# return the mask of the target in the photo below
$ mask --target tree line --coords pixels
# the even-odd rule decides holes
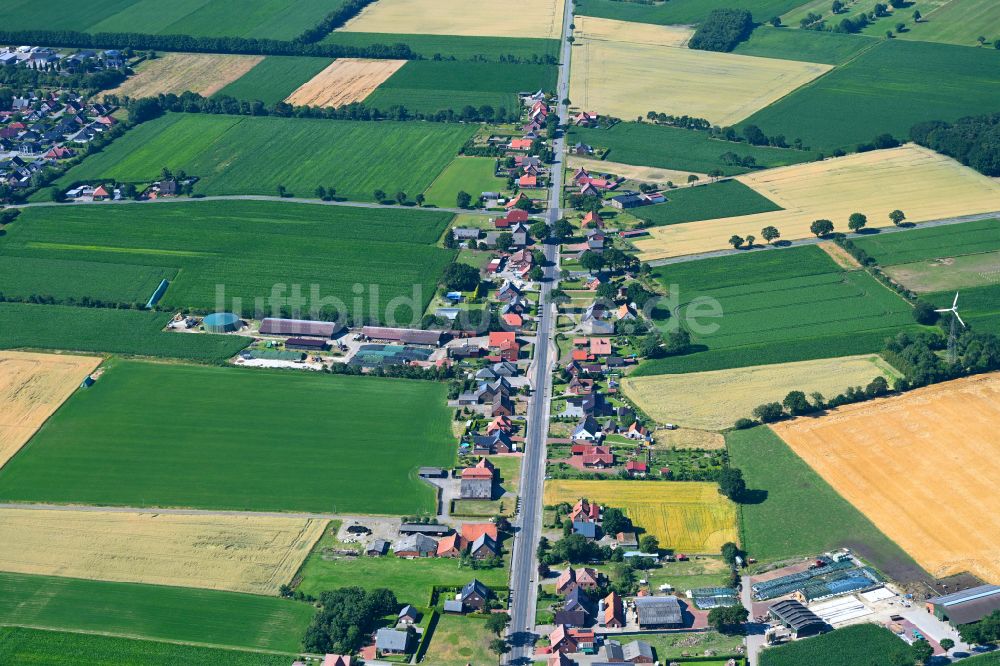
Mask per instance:
[[[1000,113],[962,118],[952,123],[938,120],[925,122],[914,125],[910,131],[910,138],[918,144],[957,159],[963,164],[991,177],[1000,176]]]
[[[732,51],[738,43],[748,38],[753,30],[754,26],[751,13],[744,9],[721,8],[711,11],[707,18],[697,28],[689,43],[689,48],[701,50],[724,52]]]

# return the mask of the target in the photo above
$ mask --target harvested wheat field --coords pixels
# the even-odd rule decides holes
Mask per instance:
[[[592,174],[599,174],[608,173],[624,177],[633,180],[653,183],[664,184],[669,181],[681,186],[686,185],[688,176],[693,174],[702,179],[708,179],[707,175],[696,172],[672,170],[655,167],[639,166],[588,158],[573,156],[567,156],[567,166],[571,169],[584,168]]]
[[[661,547],[688,553],[717,553],[723,544],[730,541],[738,542],[735,505],[719,493],[717,484],[708,482],[569,480],[550,480],[545,482],[544,505],[552,505],[564,502],[573,503],[584,497],[604,505],[623,509],[636,526],[641,527],[658,539]]]
[[[78,387],[84,379],[99,366],[103,359],[96,357],[0,351],[0,468],[13,457],[46,421]]]
[[[892,226],[887,214],[901,208],[910,222],[918,222],[971,214],[1000,211],[1000,183],[931,150],[911,143],[899,148],[867,152],[811,163],[765,170],[736,178],[785,210],[652,228],[649,239],[634,242],[644,260],[729,248],[728,239],[734,234],[760,236],[760,230],[769,224],[777,227],[783,239],[799,239],[812,236],[808,227],[815,219],[830,219],[838,231],[846,231],[848,218],[853,212],[861,212],[868,217],[868,227]]]
[[[752,416],[753,408],[765,402],[782,401],[791,390],[801,390],[808,395],[817,391],[830,399],[851,386],[864,386],[877,376],[891,377],[898,374],[880,357],[873,355],[825,359],[682,374],[629,377],[622,380],[623,391],[650,417],[662,423],[670,422],[693,428],[716,430],[732,427],[736,419]]]
[[[569,96],[575,106],[585,110],[626,119],[644,117],[649,110],[677,115],[685,114],[706,119],[721,126],[734,124],[829,70],[829,65],[746,56],[643,43],[583,39],[574,45]]]
[[[364,100],[369,95],[382,83],[409,61],[403,60],[386,60],[343,58],[336,60],[314,77],[302,85],[283,101],[295,105],[327,107],[336,107]]]
[[[380,0],[369,5],[357,16],[339,30],[345,31],[386,33],[541,38],[559,39],[561,33],[564,3],[560,0],[511,0],[501,3],[483,2],[479,0],[450,0],[446,4],[435,0]]]
[[[263,56],[177,53],[167,53],[153,60],[147,60],[138,67],[136,73],[116,88],[107,92],[108,95],[127,96],[133,98],[154,97],[160,94],[180,94],[186,91],[194,92],[206,97],[211,96],[246,73],[263,60]]]
[[[280,585],[290,582],[329,521],[260,516],[210,515],[188,515],[73,510],[2,509],[0,513],[0,571],[226,590],[262,594],[275,594]]]
[[[968,571],[992,583],[1000,583],[1000,494],[1000,444],[995,436],[1000,423],[1000,374],[992,373],[939,384],[894,397],[845,407],[821,418],[802,418],[772,426],[775,432],[834,488],[936,578]]]
[[[579,15],[574,17],[574,37],[578,40],[595,40],[685,48],[695,30],[691,27],[680,25],[661,25],[623,21]]]

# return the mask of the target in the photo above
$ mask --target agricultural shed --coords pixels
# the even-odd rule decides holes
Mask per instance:
[[[831,628],[825,622],[802,604],[794,600],[784,600],[773,604],[767,612],[774,618],[790,629],[797,638],[818,634],[829,630]]]
[[[683,623],[681,607],[677,598],[672,596],[656,597],[639,597],[634,600],[639,624],[641,628],[652,627],[661,627],[678,626]]]
[[[283,335],[301,337],[310,337],[331,338],[344,327],[334,322],[315,321],[294,319],[270,318],[264,318],[260,326],[260,333],[267,335]]]
[[[285,344],[285,348],[290,349],[317,351],[327,350],[328,345],[327,340],[295,337],[286,339]]]
[[[366,326],[362,328],[362,333],[367,339],[408,344],[435,346],[440,346],[443,342],[445,333],[442,331]]]
[[[404,523],[399,529],[399,534],[419,534],[441,536],[448,534],[451,530],[450,526],[438,524]]]
[[[635,640],[623,646],[622,650],[624,660],[633,663],[653,663],[654,659],[652,646],[645,641]]]
[[[980,585],[966,590],[931,598],[926,600],[926,608],[939,619],[947,621],[954,626],[981,621],[986,616],[995,611],[1000,610],[1000,586],[994,585]]]

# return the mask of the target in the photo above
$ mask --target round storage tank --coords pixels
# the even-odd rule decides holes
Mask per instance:
[[[241,323],[240,319],[236,314],[230,313],[214,313],[204,317],[203,322],[204,327],[207,332],[216,333],[225,333],[237,331],[241,328]]]

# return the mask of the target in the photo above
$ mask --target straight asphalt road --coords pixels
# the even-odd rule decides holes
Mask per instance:
[[[534,631],[538,584],[536,547],[541,533],[543,504],[542,500],[551,395],[551,369],[555,311],[550,301],[551,290],[556,286],[558,271],[558,244],[547,243],[544,247],[546,262],[538,306],[539,319],[534,358],[531,370],[533,393],[529,406],[525,448],[520,485],[521,501],[512,551],[512,564],[510,582],[511,597],[509,607],[511,618],[508,633],[512,648],[505,658],[505,663],[521,665],[531,664],[535,638]],[[562,101],[568,98],[570,55],[571,45],[566,41],[573,19],[572,0],[566,0],[562,33],[562,47],[557,88],[557,111],[561,126],[568,122],[568,108]],[[550,167],[551,182],[546,220],[550,226],[560,218],[565,152],[565,137],[560,135],[552,144],[556,162]]]

